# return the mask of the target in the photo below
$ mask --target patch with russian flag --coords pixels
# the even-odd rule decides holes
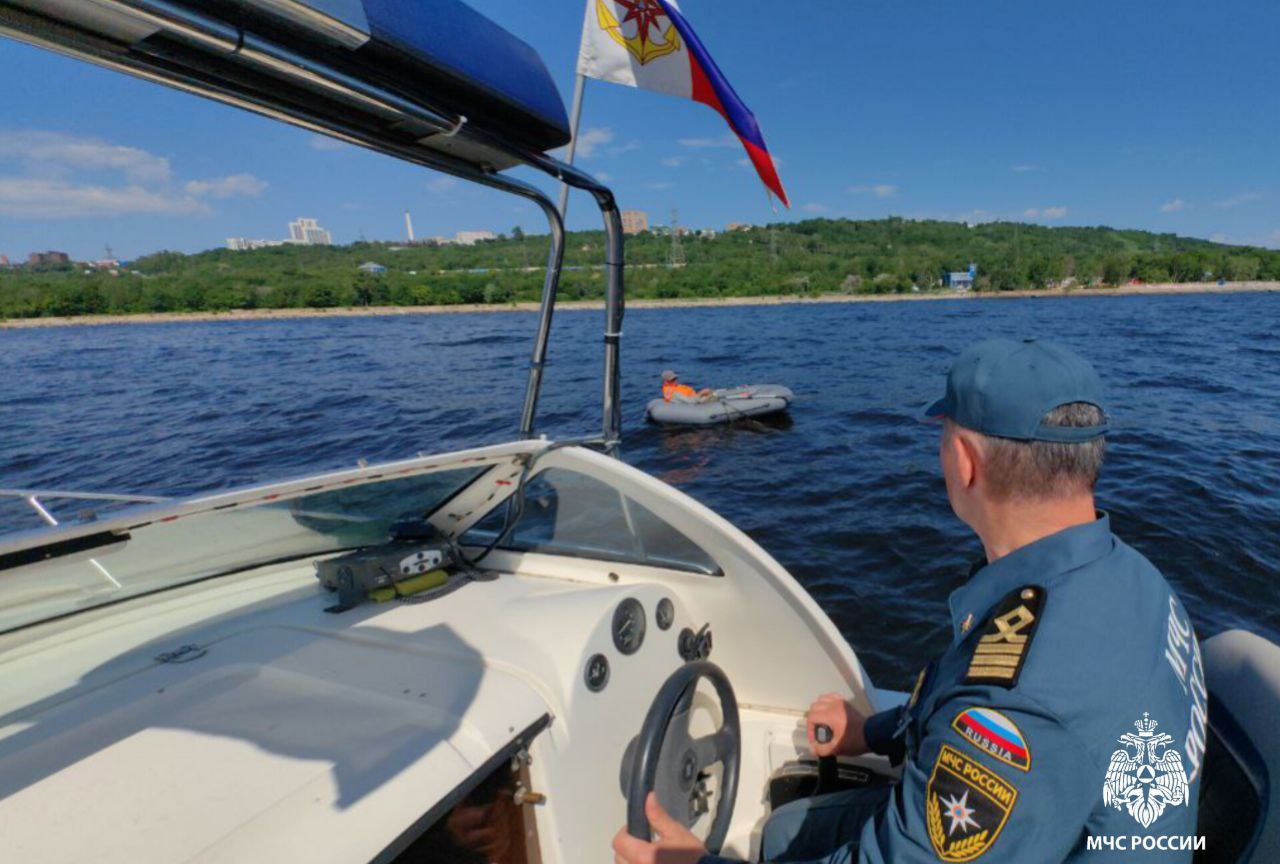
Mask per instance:
[[[975,746],[1003,762],[1023,771],[1030,770],[1031,756],[1026,740],[1017,725],[1004,714],[989,708],[973,707],[962,711],[955,717],[952,726],[958,733]]]

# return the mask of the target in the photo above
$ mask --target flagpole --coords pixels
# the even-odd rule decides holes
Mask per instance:
[[[568,145],[565,162],[572,167],[574,161],[582,108],[585,80],[585,76],[580,73],[576,75],[570,114],[570,125],[571,139]],[[568,183],[562,183],[559,198],[559,211],[563,222],[566,216],[569,191]]]

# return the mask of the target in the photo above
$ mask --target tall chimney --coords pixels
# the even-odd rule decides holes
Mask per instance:
[[[410,213],[407,209],[405,212],[405,225],[408,242],[413,243],[415,239]]]

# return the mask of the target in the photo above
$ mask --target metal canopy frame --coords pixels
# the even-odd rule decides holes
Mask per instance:
[[[167,0],[50,0],[0,0],[0,35],[195,94],[530,200],[540,207],[549,225],[550,247],[519,430],[521,438],[532,438],[565,247],[565,230],[561,214],[549,197],[532,184],[498,173],[497,161],[526,165],[591,194],[601,214],[606,235],[604,360],[602,439],[607,451],[615,453],[621,437],[620,344],[624,307],[624,242],[619,211],[611,190],[584,172],[541,152],[531,151],[468,124],[465,116],[437,110],[424,102],[353,77],[312,58],[305,57],[208,15]],[[132,32],[146,34],[132,41],[118,34]],[[84,20],[68,20],[70,8]],[[93,27],[105,20],[114,26]]]

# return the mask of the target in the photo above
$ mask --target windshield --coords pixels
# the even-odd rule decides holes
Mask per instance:
[[[383,542],[395,521],[427,517],[489,468],[473,465],[387,480],[378,479],[268,503],[195,513],[177,519],[152,521],[122,535],[102,534],[5,555],[0,565],[0,632],[125,598],[270,563]]]
[[[572,470],[550,467],[527,482],[522,515],[500,544],[502,549],[540,552],[613,561],[621,561],[716,576],[722,572],[710,555],[664,519],[600,480]],[[462,537],[464,545],[485,546],[494,541],[506,520],[507,508],[504,504],[487,515]]]

